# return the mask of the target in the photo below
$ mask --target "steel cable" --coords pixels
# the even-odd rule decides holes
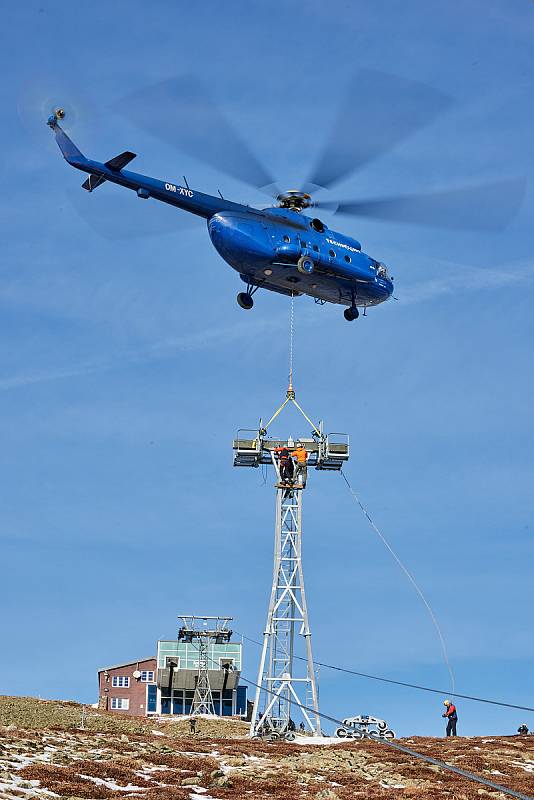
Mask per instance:
[[[377,738],[371,740],[392,748],[416,758],[435,765],[443,769],[466,778],[472,781],[489,787],[496,791],[518,798],[520,800],[534,800],[534,798],[516,791],[508,787],[501,785],[463,769],[459,768],[440,760],[413,750],[390,740]],[[302,709],[327,720],[333,722],[339,726],[343,726],[343,721],[321,712],[317,711],[292,699],[291,703]],[[261,689],[272,695],[276,695],[276,692],[265,687],[260,687],[256,683],[241,675],[241,680],[246,683]]]
[[[357,671],[336,665],[314,660],[314,665],[356,676],[377,681],[419,690],[442,695],[448,694],[454,697],[503,707],[532,712],[534,712],[534,707],[530,707],[522,705],[493,700],[476,696],[472,696],[456,692],[452,693],[442,689],[437,689],[411,683],[374,675]],[[246,640],[262,647],[262,643],[236,630],[236,634]],[[297,660],[306,661],[303,656],[293,655]]]

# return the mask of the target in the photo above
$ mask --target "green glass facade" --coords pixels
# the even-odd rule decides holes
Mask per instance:
[[[190,643],[179,641],[169,641],[163,640],[158,642],[157,667],[163,670],[167,665],[167,657],[178,661],[178,669],[185,669],[194,670],[198,669],[198,644],[194,642]],[[232,661],[233,669],[240,672],[242,667],[241,658],[242,647],[241,643],[228,642],[223,644],[208,644],[209,669],[221,669],[221,663]]]

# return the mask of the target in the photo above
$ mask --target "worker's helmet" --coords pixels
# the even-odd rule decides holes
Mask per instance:
[[[451,701],[449,700],[445,700],[443,704],[446,706],[450,706],[451,705]]]

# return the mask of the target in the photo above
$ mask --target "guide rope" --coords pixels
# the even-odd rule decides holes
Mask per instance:
[[[400,568],[404,573],[412,585],[426,608],[438,636],[442,652],[443,658],[451,680],[451,694],[455,694],[455,677],[450,662],[444,637],[436,617],[430,604],[413,576],[393,549],[386,538],[377,526],[364,506],[348,480],[342,469],[341,474],[350,492],[374,531],[388,550]]]
[[[510,788],[496,783],[476,774],[452,765],[448,763],[411,749],[390,740],[373,737],[371,740],[380,744],[385,745],[423,761],[430,763],[450,772],[457,774],[472,781],[489,787],[496,791],[518,798],[518,800],[534,800],[532,796],[525,795]],[[340,726],[343,726],[343,721],[309,707],[292,699],[290,703],[312,714],[323,718]],[[241,675],[241,680],[272,695],[276,695],[276,691],[261,686],[247,678]]]

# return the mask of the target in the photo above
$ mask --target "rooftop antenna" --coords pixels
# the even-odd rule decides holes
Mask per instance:
[[[178,633],[178,640],[191,644],[196,643],[198,648],[198,671],[191,712],[191,716],[206,715],[215,716],[215,711],[209,677],[209,664],[210,660],[209,649],[210,644],[222,644],[229,641],[233,632],[228,628],[228,623],[232,621],[233,617],[184,615],[179,615],[182,623]]]

